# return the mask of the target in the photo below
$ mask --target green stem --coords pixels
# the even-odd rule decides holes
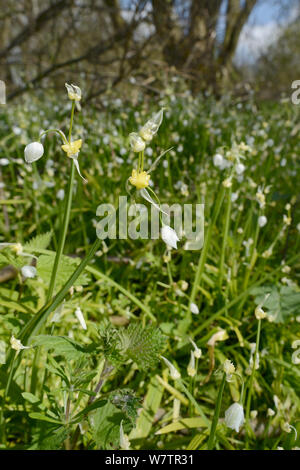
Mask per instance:
[[[207,445],[207,449],[209,450],[213,450],[214,444],[215,435],[219,417],[222,399],[224,389],[225,385],[226,375],[224,372],[223,377],[220,386],[218,394],[216,406],[210,431],[210,433]]]
[[[219,286],[221,290],[224,274],[224,270],[225,252],[227,244],[227,240],[228,236],[230,222],[231,208],[231,195],[232,191],[230,186],[227,196],[226,214],[225,217],[225,224],[223,236],[222,246],[220,259],[219,276]]]
[[[195,302],[195,299],[198,287],[202,277],[209,248],[213,230],[215,223],[220,211],[224,197],[225,189],[223,185],[221,185],[221,189],[218,192],[217,198],[215,203],[211,220],[207,233],[205,237],[204,243],[200,257],[191,294],[190,299],[190,304]]]
[[[256,344],[255,351],[253,359],[252,369],[249,384],[247,400],[246,409],[246,415],[245,419],[246,423],[247,435],[248,437],[249,431],[249,421],[251,402],[253,384],[254,380],[256,361],[259,349],[260,336],[261,330],[261,321],[259,318],[258,323],[256,339]]]
[[[65,206],[63,223],[60,231],[60,235],[54,263],[51,275],[50,283],[48,292],[47,297],[48,302],[52,297],[54,292],[55,286],[56,277],[59,266],[60,260],[63,253],[69,223],[72,201],[73,190],[75,175],[75,167],[73,159],[71,159],[71,169],[69,179],[68,189]],[[70,122],[69,133],[69,143],[71,142],[71,138],[74,116],[75,105],[75,101],[72,101],[72,106]]]

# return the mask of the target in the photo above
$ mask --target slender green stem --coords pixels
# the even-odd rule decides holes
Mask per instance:
[[[218,422],[222,400],[223,393],[225,385],[226,378],[226,374],[224,372],[223,375],[218,394],[215,411],[214,414],[209,437],[207,445],[207,450],[212,450],[214,446],[215,435]]]
[[[64,217],[62,226],[60,230],[60,235],[54,263],[51,275],[50,283],[48,292],[47,297],[47,302],[51,299],[53,295],[55,287],[55,283],[61,257],[63,253],[69,222],[72,202],[73,188],[75,176],[75,167],[73,159],[71,159],[71,168],[70,172],[68,188],[64,212]],[[72,101],[72,106],[70,123],[69,132],[69,144],[71,141],[72,129],[73,125],[75,105],[75,101]]]
[[[223,237],[221,253],[220,259],[219,276],[219,286],[221,289],[223,280],[224,274],[224,270],[225,252],[227,244],[227,241],[230,223],[231,207],[231,192],[232,194],[231,187],[230,187],[227,194],[227,201],[226,208],[225,223]]]
[[[249,383],[247,400],[246,409],[246,415],[245,419],[246,423],[247,435],[248,437],[249,431],[249,420],[251,404],[252,391],[253,387],[254,378],[255,372],[255,368],[258,355],[260,338],[261,328],[261,321],[259,318],[258,323],[256,339],[256,344],[255,351],[253,359],[252,369]]]
[[[207,233],[204,240],[204,243],[200,257],[191,294],[190,299],[190,304],[195,302],[196,293],[203,274],[211,239],[213,230],[215,223],[220,211],[224,197],[225,189],[222,184],[218,192],[217,198],[215,203],[211,220]]]

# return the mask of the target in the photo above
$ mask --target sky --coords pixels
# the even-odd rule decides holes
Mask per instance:
[[[254,62],[257,57],[277,38],[280,33],[282,27],[295,16],[296,10],[293,0],[281,0],[280,2],[277,0],[258,0],[257,4],[254,8],[241,34],[239,43],[236,54],[236,62],[240,64]]]

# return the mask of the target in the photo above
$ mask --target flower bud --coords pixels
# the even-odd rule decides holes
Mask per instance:
[[[72,84],[70,85],[66,83],[65,82],[65,86],[67,89],[68,96],[70,100],[79,101],[81,100],[81,89],[77,86]]]
[[[225,412],[225,422],[226,426],[238,432],[244,421],[244,413],[242,405],[238,403],[233,403]]]
[[[199,310],[198,306],[194,303],[192,302],[190,305],[190,309],[191,313],[196,314],[196,315],[199,314]]]
[[[191,355],[189,364],[187,368],[187,373],[190,377],[194,377],[196,375],[195,358],[194,353],[195,352],[191,351]]]
[[[77,307],[75,311],[75,314],[80,324],[85,331],[87,328],[86,323],[82,312],[80,308],[81,307]]]
[[[266,225],[267,221],[267,217],[263,215],[258,218],[258,223],[259,227],[264,227]]]
[[[160,356],[163,360],[169,369],[170,371],[171,378],[175,380],[179,379],[181,376],[180,372],[176,369],[174,365],[169,362],[165,357],[161,356]]]
[[[32,142],[26,146],[24,152],[25,160],[27,163],[31,163],[38,160],[42,157],[44,152],[44,148],[42,144],[39,142]]]
[[[144,140],[136,133],[135,134],[134,132],[129,134],[129,139],[132,150],[136,153],[142,152],[145,148],[146,145]]]

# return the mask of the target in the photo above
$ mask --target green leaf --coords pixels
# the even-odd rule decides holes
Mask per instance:
[[[192,417],[194,418],[189,418],[181,419],[166,426],[157,431],[156,434],[157,435],[165,434],[183,429],[190,429],[202,427],[206,427],[206,425],[204,421],[201,417]]]
[[[300,311],[300,292],[295,291],[292,287],[282,285],[276,286],[275,285],[269,286],[265,285],[265,286],[258,287],[251,290],[251,294],[255,296],[254,302],[258,305],[261,304],[266,311],[269,317],[276,323],[284,323],[293,315],[299,315]],[[267,294],[270,294],[268,298],[264,301]]]
[[[55,355],[60,355],[64,356],[68,360],[77,360],[85,357],[86,351],[82,346],[74,341],[67,337],[62,336],[40,335],[33,338],[34,344],[38,346],[43,346],[47,349],[53,349]]]
[[[43,249],[47,249],[50,243],[52,235],[52,231],[49,231],[44,234],[38,235],[35,237],[29,240],[29,242],[25,243],[23,247],[23,251],[26,252],[26,250],[31,251],[33,251]]]
[[[155,366],[158,360],[158,356],[164,343],[164,338],[158,327],[147,326],[144,329],[140,323],[132,323],[125,329],[119,330],[119,341],[118,348],[120,355],[124,357],[124,359],[131,359],[142,369],[146,369]]]
[[[25,400],[28,401],[33,404],[39,402],[40,400],[40,399],[31,393],[27,392],[23,392],[22,395]]]
[[[59,266],[56,277],[56,289],[59,289],[65,285],[73,273],[80,263],[81,260],[77,258],[71,258],[66,256],[62,256],[60,261]],[[50,281],[53,268],[55,258],[55,254],[51,254],[49,255],[42,255],[38,258],[37,267],[38,276],[42,278],[47,285]],[[90,278],[89,275],[83,272],[77,279],[74,283],[74,286],[80,285],[84,285],[88,284]]]
[[[29,417],[31,417],[33,419],[38,420],[45,421],[53,423],[60,424],[61,422],[61,421],[53,419],[54,418],[48,417],[48,416],[41,413],[35,412],[31,412],[33,413],[29,413]]]
[[[102,449],[114,449],[119,446],[120,428],[121,421],[123,421],[122,425],[125,433],[127,433],[129,428],[131,428],[127,420],[126,424],[126,417],[124,413],[120,412],[116,406],[109,402],[106,402],[105,405],[98,409],[97,410],[90,419],[92,425],[93,431],[93,438],[96,443],[96,445]]]
[[[137,439],[146,438],[152,430],[153,425],[154,417],[158,410],[160,406],[163,394],[164,388],[158,381],[156,377],[152,377],[149,384],[146,396],[144,400],[143,407],[142,411],[136,422],[136,427],[132,431],[130,435],[130,439]]]

